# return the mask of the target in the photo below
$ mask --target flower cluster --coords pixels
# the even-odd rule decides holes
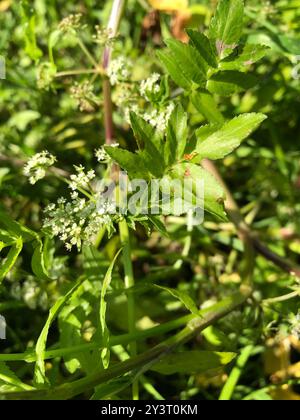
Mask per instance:
[[[165,109],[161,110],[155,109],[153,110],[149,113],[144,113],[143,118],[159,131],[163,132],[166,130],[168,122],[173,111],[175,107],[174,103],[171,102]]]
[[[110,61],[110,63],[107,72],[111,85],[115,85],[119,82],[121,82],[129,79],[131,71],[131,66],[126,57],[122,56]]]
[[[96,29],[96,33],[93,37],[94,42],[102,46],[112,46],[114,43],[116,39],[117,38],[113,37],[112,30],[110,29],[104,28],[104,29],[98,25],[94,28]]]
[[[99,232],[102,225],[113,230],[113,218],[112,214],[116,208],[110,202],[102,200],[100,195],[93,200],[79,197],[78,193],[72,193],[70,202],[64,198],[60,198],[56,204],[50,204],[45,211],[47,216],[44,222],[44,228],[48,229],[52,236],[59,237],[65,244],[67,250],[71,251],[75,245],[80,251],[83,240],[91,244],[93,239]]]
[[[291,315],[289,320],[291,332],[292,335],[299,339],[300,339],[300,310],[297,315]]]
[[[24,169],[24,174],[29,177],[29,180],[32,185],[36,184],[36,182],[42,179],[46,176],[47,169],[49,169],[56,161],[56,157],[51,154],[47,151],[42,152],[37,154],[32,157],[27,163]]]
[[[30,309],[35,310],[38,306],[43,310],[47,310],[49,306],[49,299],[46,290],[42,289],[41,285],[32,277],[28,277],[28,278],[22,285],[18,282],[14,282],[12,286],[11,291],[12,297],[18,300],[22,300]]]
[[[37,70],[37,84],[39,89],[43,89],[48,90],[55,78],[57,71],[56,67],[54,64],[45,62],[40,65]]]
[[[71,180],[70,184],[70,188],[74,191],[82,189],[87,189],[89,188],[89,184],[95,177],[96,176],[94,170],[90,170],[87,172],[85,172],[85,168],[81,165],[79,166],[75,166],[76,174],[72,174],[70,177]]]
[[[95,151],[95,155],[99,163],[108,162],[112,159],[110,157],[105,150],[104,146],[102,146],[102,147],[96,150]],[[118,143],[114,143],[109,146],[111,147],[119,147],[119,145]]]
[[[65,33],[69,32],[70,33],[75,33],[81,26],[81,24],[82,14],[72,14],[62,20],[59,25],[58,28],[61,32]]]
[[[159,93],[160,91],[160,83],[158,83],[160,80],[160,76],[158,73],[154,73],[147,79],[142,81],[140,85],[140,93],[145,99],[150,100],[150,95],[152,94]]]
[[[79,107],[80,111],[85,112],[93,112],[94,108],[93,104],[98,103],[97,99],[93,91],[93,85],[88,81],[86,81],[82,83],[81,84],[77,83],[73,86],[72,86],[70,91],[71,95],[76,101]]]

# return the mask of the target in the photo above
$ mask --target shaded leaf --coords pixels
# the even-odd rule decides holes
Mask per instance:
[[[165,161],[167,166],[171,166],[175,162],[180,160],[183,156],[186,146],[187,138],[188,134],[187,119],[187,115],[184,111],[181,105],[179,103],[174,110],[169,120],[167,131],[167,135],[165,147]]]
[[[210,371],[217,371],[232,362],[236,355],[235,353],[231,353],[207,351],[187,351],[168,355],[155,365],[150,369],[162,374],[167,375],[178,373],[189,374],[202,373],[206,373]]]
[[[211,93],[218,94],[222,96],[230,96],[236,93],[244,91],[253,87],[257,84],[257,79],[252,75],[245,75],[244,73],[236,71],[225,71],[223,72],[219,72],[214,75],[208,80],[207,84],[207,88]]]

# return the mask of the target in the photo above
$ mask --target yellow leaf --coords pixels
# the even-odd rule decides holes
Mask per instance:
[[[155,9],[157,10],[170,12],[175,11],[183,11],[188,9],[189,4],[188,0],[149,0],[150,5]]]

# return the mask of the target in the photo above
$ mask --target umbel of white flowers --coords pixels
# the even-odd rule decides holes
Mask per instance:
[[[51,154],[47,151],[42,152],[35,155],[31,158],[29,160],[24,168],[24,174],[29,177],[29,182],[33,185],[38,181],[42,179],[46,176],[46,172],[56,161],[56,157]]]

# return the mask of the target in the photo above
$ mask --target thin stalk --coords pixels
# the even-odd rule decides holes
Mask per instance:
[[[99,70],[95,69],[75,69],[77,70],[72,70],[60,72],[57,73],[55,77],[57,78],[64,77],[80,75],[89,74],[99,74]]]
[[[104,77],[103,82],[103,90],[104,112],[106,144],[108,145],[112,144],[114,138],[113,119],[113,109],[111,95],[111,86],[108,77]],[[122,15],[125,8],[126,0],[114,0],[107,28],[110,34],[110,38],[114,38],[117,34],[121,20]],[[112,46],[107,46],[104,51],[102,59],[102,67],[105,73],[108,69],[110,64],[112,51]]]
[[[300,289],[291,293],[281,296],[275,298],[265,299],[262,303],[266,305],[283,302],[300,296]]]
[[[198,317],[189,322],[186,327],[177,334],[151,349],[126,361],[120,363],[104,371],[97,372],[81,379],[52,388],[42,389],[37,389],[33,391],[23,392],[10,392],[0,393],[0,396],[12,400],[18,399],[35,400],[65,400],[70,399],[87,391],[91,390],[97,386],[129,372],[141,369],[143,373],[148,370],[159,360],[173,351],[179,346],[189,341],[197,334],[238,308],[245,303],[250,294],[249,290],[247,293],[241,292],[227,298],[207,310],[200,312]]]
[[[125,289],[128,289],[134,287],[135,283],[132,263],[131,258],[131,253],[130,238],[129,229],[126,220],[122,220],[119,224],[120,237],[123,248],[123,259],[125,275]],[[127,297],[128,305],[128,329],[130,334],[134,334],[136,331],[136,318],[135,303],[135,299],[133,294],[129,294]],[[136,400],[140,397],[139,396],[138,381],[133,383],[133,399]],[[133,358],[137,353],[137,345],[134,340],[129,347],[130,354]]]
[[[111,347],[119,345],[127,345],[133,341],[140,341],[162,335],[185,325],[196,317],[195,315],[187,315],[166,323],[141,331],[137,331],[133,334],[125,334],[109,338]],[[45,361],[59,357],[64,357],[75,353],[88,352],[97,349],[101,350],[103,348],[103,344],[102,341],[85,344],[69,347],[49,350],[45,352]],[[28,363],[32,363],[36,361],[36,353],[32,351],[23,353],[15,354],[0,354],[0,361],[8,362],[19,361],[24,361]]]
[[[89,51],[85,45],[81,40],[80,38],[77,38],[78,45],[79,45],[83,52],[86,56],[90,62],[95,68],[96,69],[98,68],[98,64],[97,62]]]
[[[241,353],[237,360],[236,366],[234,367],[229,376],[222,390],[219,400],[222,401],[226,401],[231,400],[234,390],[248,361],[250,357],[254,347],[253,345],[249,345],[244,348]]]

